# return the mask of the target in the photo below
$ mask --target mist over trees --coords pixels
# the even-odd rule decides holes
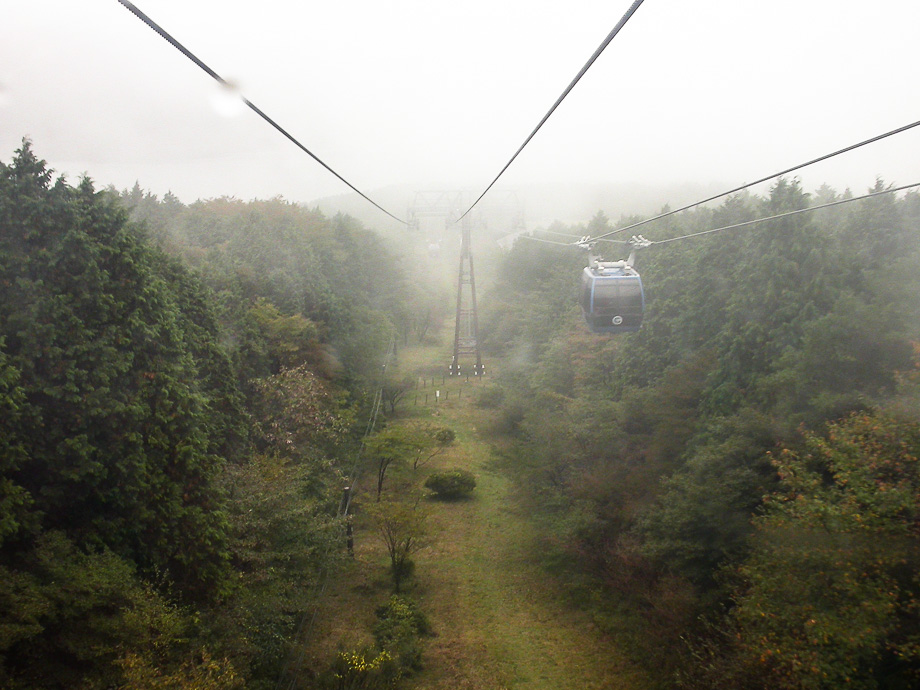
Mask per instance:
[[[169,194],[161,200],[137,187],[122,194],[96,191],[88,178],[73,187],[57,179],[25,141],[13,162],[0,168],[0,449],[0,685],[7,687],[202,687],[206,680],[222,687],[273,687],[299,620],[312,604],[320,573],[340,556],[341,527],[336,518],[344,465],[354,454],[369,385],[377,378],[384,351],[397,332],[404,279],[393,257],[375,236],[347,218],[329,219],[278,200],[246,203],[223,199],[184,206]]]
[[[447,309],[438,272],[419,269],[351,217],[326,215],[280,200],[214,199],[187,204],[140,189],[98,191],[88,178],[68,186],[24,143],[12,162],[0,165],[0,686],[12,688],[275,688],[300,624],[320,595],[318,584],[345,554],[339,507],[345,479],[359,451],[376,390],[386,391],[387,412],[398,417],[414,372],[382,365],[390,346],[435,341]],[[874,199],[648,249],[638,255],[648,307],[638,334],[594,336],[583,325],[576,293],[583,252],[521,240],[484,274],[496,276],[480,293],[481,346],[500,376],[482,385],[475,403],[485,410],[500,469],[510,475],[541,531],[538,556],[570,605],[583,608],[665,688],[914,688],[920,671],[920,464],[920,193]],[[433,421],[400,421],[371,436],[364,450],[379,483],[369,490],[368,517],[387,548],[396,587],[410,579],[412,556],[432,538],[421,499],[400,502],[395,480],[414,481],[461,441],[451,429]],[[658,240],[832,201],[843,196],[826,186],[807,194],[796,179],[779,179],[765,197],[743,193],[650,226],[645,234]],[[554,225],[559,233],[597,235],[636,219],[598,213],[583,226]],[[419,664],[421,625],[412,624],[411,663]],[[415,620],[417,611],[398,598],[388,608]],[[379,677],[399,678],[392,663]]]
[[[633,640],[638,655],[663,669],[663,687],[676,678],[682,687],[899,688],[915,684],[920,663],[911,646],[918,632],[920,544],[917,533],[918,379],[920,328],[920,194],[910,193],[903,198],[883,197],[644,250],[637,259],[646,289],[647,313],[640,333],[612,338],[588,334],[575,304],[574,284],[583,256],[521,239],[498,271],[501,281],[483,300],[482,330],[488,354],[505,362],[494,431],[518,438],[506,462],[542,513],[557,565],[579,582],[573,599],[593,606],[612,629]],[[697,209],[646,229],[656,241],[839,199],[835,190],[823,187],[813,200],[794,179],[779,179],[766,197],[736,194],[714,209]],[[602,213],[592,219],[591,235],[614,228]],[[585,227],[553,228],[578,237]]]

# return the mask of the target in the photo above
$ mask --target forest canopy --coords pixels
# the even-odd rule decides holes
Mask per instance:
[[[505,363],[494,430],[518,439],[508,461],[543,517],[548,541],[571,577],[584,581],[582,596],[615,631],[634,640],[639,657],[662,670],[662,686],[755,688],[908,687],[917,681],[917,561],[918,381],[920,322],[920,194],[886,196],[642,250],[636,260],[646,289],[647,313],[640,333],[612,337],[591,335],[582,322],[573,292],[584,258],[579,252],[520,239],[499,270],[500,281],[484,300],[484,346]],[[716,208],[700,208],[643,228],[650,239],[661,240],[847,198],[826,186],[809,195],[795,179],[780,178],[765,196],[734,194]],[[572,236],[599,235],[617,227],[601,212],[586,226],[553,226],[553,231]],[[879,179],[873,192],[890,188]],[[639,220],[622,217],[619,227]]]
[[[97,191],[88,178],[73,186],[54,176],[26,140],[11,164],[0,167],[0,609],[0,685],[7,687],[147,687],[154,677],[170,678],[175,687],[198,687],[204,677],[221,678],[224,685],[274,683],[300,616],[309,608],[320,573],[338,556],[336,512],[344,465],[355,450],[357,414],[368,404],[365,394],[396,331],[401,273],[380,241],[349,218],[329,219],[278,200],[246,203],[220,199],[187,207],[170,195],[161,199],[139,191]],[[379,269],[373,290],[350,267],[354,261],[373,262]]]
[[[330,217],[282,200],[204,199],[189,205],[141,190],[97,190],[88,178],[72,186],[54,174],[25,141],[10,164],[0,164],[0,685],[16,690],[47,687],[124,688],[277,687],[301,625],[321,595],[320,583],[345,554],[340,504],[346,479],[360,456],[378,472],[376,518],[397,504],[421,519],[420,502],[394,503],[394,496],[466,441],[463,435],[430,420],[401,420],[368,437],[367,418],[397,417],[417,373],[384,366],[393,347],[434,342],[447,309],[440,275],[408,274],[388,243],[347,216]],[[538,556],[568,604],[581,607],[667,689],[914,688],[920,674],[920,279],[920,193],[876,198],[645,250],[638,257],[648,303],[640,332],[612,337],[590,334],[575,297],[584,254],[522,239],[490,269],[496,280],[480,292],[480,346],[498,375],[474,397],[496,453],[489,466],[514,478],[515,496],[539,528]],[[808,194],[797,180],[780,178],[763,197],[745,192],[647,228],[647,236],[660,240],[850,197],[827,187]],[[639,219],[611,220],[600,211],[586,224],[550,228],[568,235],[601,234]],[[410,575],[393,560],[397,586]],[[410,637],[414,664],[419,658],[417,629]]]

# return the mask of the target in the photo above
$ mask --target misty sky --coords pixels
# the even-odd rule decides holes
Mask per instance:
[[[286,0],[136,0],[139,7],[335,169],[367,193],[400,184],[420,189],[464,188],[480,192],[490,182],[629,6],[632,0],[469,0],[462,2],[427,0],[300,2]],[[915,0],[647,0],[503,178],[499,186],[635,183],[648,185],[713,184],[728,188],[920,119],[918,72],[920,3]],[[226,195],[246,199],[278,196],[302,203],[349,190],[245,107],[231,117],[221,114],[219,89],[213,80],[113,0],[0,0],[0,160],[8,162],[24,136],[30,137],[38,154],[73,183],[85,171],[101,186],[130,187],[136,182],[160,195],[171,189],[183,201]],[[824,183],[864,192],[878,176],[901,185],[920,181],[920,131],[915,130],[799,173],[807,190]]]

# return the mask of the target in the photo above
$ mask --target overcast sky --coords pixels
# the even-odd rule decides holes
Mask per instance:
[[[136,0],[139,7],[335,169],[368,194],[394,185],[483,191],[630,5],[632,0],[339,0],[323,2],[276,0]],[[637,183],[645,185],[714,184],[728,188],[920,119],[918,76],[920,3],[915,0],[647,0],[506,174],[499,186]],[[85,171],[101,186],[130,187],[136,182],[160,195],[170,190],[184,201],[227,195],[246,199],[278,196],[302,203],[349,190],[245,107],[229,118],[214,103],[220,92],[214,81],[114,0],[0,0],[0,159],[7,163],[26,135],[39,155],[73,183]],[[807,190],[824,183],[860,192],[878,177],[901,184],[920,182],[920,128],[799,173]]]

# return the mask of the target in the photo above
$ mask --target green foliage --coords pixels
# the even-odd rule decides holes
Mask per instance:
[[[827,439],[808,434],[803,453],[785,449],[775,459],[785,490],[772,496],[767,513],[760,521],[753,555],[740,571],[745,581],[734,616],[741,628],[748,663],[756,664],[772,674],[778,687],[811,688],[844,687],[864,688],[912,686],[920,677],[920,579],[920,543],[915,529],[920,519],[920,428],[915,421],[906,422],[872,414],[861,414],[829,427]]]
[[[412,600],[394,594],[389,600],[376,611],[377,621],[374,627],[376,650],[367,649],[339,653],[328,670],[318,678],[318,687],[333,690],[349,690],[353,688],[381,689],[397,687],[401,679],[422,668],[420,637],[431,633],[428,621]]]
[[[379,652],[365,649],[360,651],[344,652],[339,654],[329,670],[319,680],[319,687],[325,690],[383,690],[396,687],[402,675],[399,665],[390,653],[384,650]]]
[[[618,635],[630,635],[648,665],[679,674],[685,687],[759,687],[763,670],[742,664],[736,632],[740,622],[727,616],[737,595],[735,575],[749,563],[770,571],[777,588],[763,597],[774,605],[772,621],[780,620],[784,598],[798,586],[805,601],[804,574],[810,566],[793,563],[813,537],[797,529],[776,537],[776,551],[763,550],[763,532],[751,525],[769,494],[786,495],[766,454],[781,444],[791,448],[828,422],[891,400],[906,419],[916,419],[915,345],[920,339],[918,202],[915,193],[757,224],[742,230],[655,247],[638,255],[646,293],[646,315],[640,332],[616,337],[590,335],[580,322],[574,296],[581,259],[538,243],[519,243],[506,257],[495,292],[483,299],[483,345],[504,358],[499,391],[485,396],[492,429],[514,442],[510,464],[547,533],[554,563],[568,562],[582,579],[589,577]],[[727,198],[719,208],[686,211],[647,230],[651,239],[663,239],[797,209],[840,197],[826,186],[812,199],[795,179],[779,179],[763,198],[746,192]],[[879,687],[905,687],[903,678],[873,675]],[[809,672],[804,667],[788,673],[784,682],[795,688]],[[601,213],[590,224],[599,233],[612,225]],[[890,649],[878,668],[896,668]],[[916,620],[908,605],[899,602],[899,615]],[[847,643],[830,641],[842,657],[849,653]],[[580,236],[587,229],[556,227],[557,231]],[[696,663],[710,670],[696,675],[687,671]],[[855,554],[859,540],[848,534]]]
[[[353,457],[355,416],[365,382],[376,382],[382,354],[392,339],[396,315],[405,316],[404,281],[394,259],[376,237],[345,217],[332,220],[280,200],[244,203],[223,198],[184,206],[172,194],[160,199],[136,187],[120,195],[96,192],[88,179],[73,188],[57,180],[26,143],[9,166],[0,166],[0,680],[2,687],[272,687],[283,664],[297,622],[312,604],[320,573],[334,566],[341,549],[341,526],[335,517],[343,481],[338,458]],[[145,226],[131,225],[119,203]]]
[[[424,486],[433,491],[438,498],[452,500],[468,497],[476,487],[475,477],[469,471],[458,469],[452,469],[431,474],[426,480]]]
[[[451,429],[446,427],[425,422],[404,423],[401,427],[407,434],[414,453],[413,462],[413,469],[416,470],[443,453],[454,443],[457,434]]]
[[[377,500],[380,501],[387,470],[395,463],[401,463],[406,461],[418,452],[417,438],[408,428],[400,426],[388,427],[365,440],[365,448],[368,456],[376,466],[377,474]]]
[[[483,409],[495,409],[500,407],[504,399],[504,390],[498,385],[491,384],[483,387],[476,392],[475,399],[476,406]]]
[[[60,532],[47,532],[36,541],[33,550],[22,556],[15,569],[0,566],[0,683],[5,687],[109,687],[121,678],[116,663],[125,651],[154,656],[161,654],[179,641],[187,628],[187,619],[157,594],[137,580],[131,565],[110,551],[84,553]]]
[[[774,443],[774,429],[768,420],[752,414],[731,418],[711,427],[711,437],[697,447],[680,470],[664,481],[660,497],[651,508],[642,514],[635,529],[641,537],[642,551],[665,569],[679,573],[705,590],[719,586],[716,577],[722,565],[740,560],[747,552],[747,541],[752,529],[749,518],[761,504],[761,498],[775,486],[775,473],[765,456]]]
[[[142,654],[131,653],[119,662],[124,671],[125,681],[120,687],[126,690],[237,690],[246,686],[228,659],[214,659],[205,649],[175,670],[165,672],[151,664],[149,660]]]
[[[234,434],[240,413],[228,361],[218,345],[216,330],[194,282],[182,268],[145,244],[125,223],[125,216],[85,180],[76,188],[50,183],[50,174],[25,143],[11,166],[0,167],[0,329],[4,374],[4,405],[14,408],[5,442],[11,451],[2,479],[5,515],[14,514],[17,528],[63,531],[78,544],[92,548],[106,547],[150,573],[164,571],[182,594],[199,599],[217,595],[227,576],[226,523],[214,481],[222,462],[216,454]],[[27,546],[27,542],[7,543],[7,560]]]
[[[395,414],[397,406],[416,386],[416,377],[412,374],[408,374],[401,376],[396,372],[388,372],[384,378],[381,388],[381,394],[383,402],[389,409],[390,414]]]
[[[277,374],[283,369],[294,368],[306,365],[312,370],[324,372],[328,375],[332,373],[334,367],[319,342],[319,333],[316,324],[299,314],[287,316],[281,313],[278,308],[263,298],[257,298],[254,305],[248,310],[247,316],[253,323],[257,330],[258,342],[250,347],[260,347],[259,354],[265,361],[253,367],[257,371],[268,371],[273,374]]]
[[[377,609],[376,614],[378,619],[373,631],[378,648],[389,652],[394,656],[404,673],[420,670],[422,666],[420,642],[420,638],[431,633],[430,624],[415,602],[403,596],[393,595],[387,603]]]
[[[7,540],[37,530],[39,518],[32,510],[33,499],[27,490],[15,480],[14,475],[28,459],[24,438],[25,392],[19,385],[19,372],[10,365],[3,351],[3,340],[0,338],[0,549]]]
[[[344,406],[342,398],[336,395],[329,385],[303,364],[293,369],[284,369],[276,375],[257,380],[254,384],[253,411],[256,443],[260,449],[278,454],[296,461],[301,461],[320,452],[328,452],[344,441],[352,418],[350,411]]]
[[[433,437],[434,442],[437,446],[444,447],[451,445],[454,441],[456,437],[455,433],[452,429],[441,427],[439,428],[435,427],[434,429],[430,429],[429,432]]]
[[[208,200],[190,206],[132,189],[119,199],[147,229],[127,224],[125,214],[85,179],[75,189],[57,180],[26,143],[0,174],[0,685],[7,687],[269,687],[276,678],[297,620],[308,608],[320,571],[335,564],[341,534],[335,516],[342,475],[338,464],[356,439],[354,421],[394,336],[426,340],[449,303],[440,292],[409,286],[390,249],[348,217],[329,218],[283,201]],[[508,434],[519,484],[545,525],[549,556],[579,570],[599,620],[619,621],[651,666],[677,674],[683,687],[912,688],[918,680],[917,433],[920,258],[920,196],[916,192],[785,219],[722,235],[658,247],[639,256],[649,309],[639,334],[599,338],[584,330],[574,296],[583,254],[522,241],[507,257],[492,295],[481,301],[482,347],[503,359],[502,380],[479,395],[493,432]],[[344,654],[324,681],[330,687],[390,687],[417,660],[419,621],[403,599],[382,608],[377,642],[393,651]],[[796,180],[780,179],[765,196],[734,194],[719,207],[680,214],[648,231],[655,240],[840,198],[826,186],[810,197]],[[454,442],[451,429],[420,423],[393,425],[368,441],[367,453],[378,468],[378,497],[392,463],[423,464]],[[424,509],[415,504],[385,502],[366,510],[388,551],[396,590],[412,571],[412,555],[428,541]],[[586,227],[555,229],[577,235],[623,225],[598,212]],[[864,412],[896,395],[889,415]],[[394,413],[403,382],[395,378],[389,403]],[[201,607],[196,616],[176,601]]]
[[[383,501],[366,507],[370,520],[377,535],[385,545],[390,558],[391,570],[395,592],[399,594],[402,584],[415,568],[410,556],[428,545],[429,530],[427,522],[428,512],[416,502]]]
[[[157,230],[167,246],[199,270],[223,307],[221,313],[229,340],[233,341],[242,382],[304,364],[323,377],[340,377],[354,391],[378,378],[384,355],[399,329],[405,330],[413,293],[393,252],[379,238],[348,217],[325,218],[322,214],[279,199],[246,202],[225,198],[199,201],[188,207],[178,207],[165,197],[157,206],[138,202],[136,192],[124,191],[122,200],[135,214]]]
[[[209,633],[211,651],[232,659],[236,668],[248,670],[249,685],[274,682],[284,664],[291,637],[295,634],[298,622],[315,603],[315,596],[323,573],[335,567],[342,554],[342,525],[336,516],[343,480],[328,460],[294,461],[282,456],[255,455],[250,461],[232,467],[225,478],[229,502],[231,563],[238,574],[235,585],[220,607],[213,608],[201,624]]]

